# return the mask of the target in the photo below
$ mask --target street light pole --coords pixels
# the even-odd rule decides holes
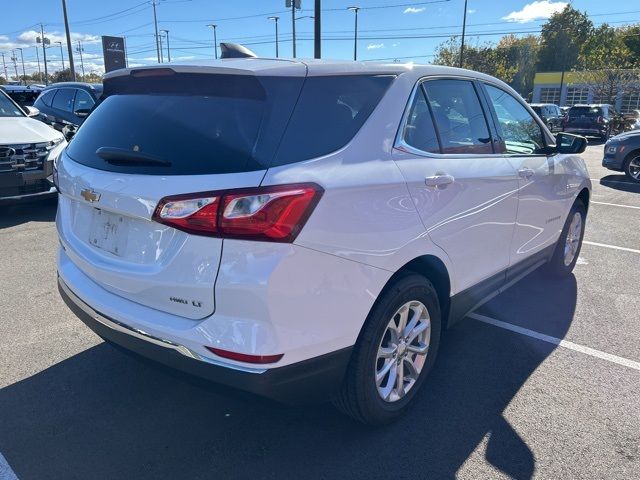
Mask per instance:
[[[157,53],[157,59],[158,63],[161,63],[161,54],[159,42],[158,25],[157,19],[156,4],[157,6],[156,0],[152,0],[153,12],[154,21],[155,33],[155,37]]]
[[[463,69],[464,61],[464,57],[465,35],[466,26],[467,8],[467,0],[465,0],[464,5],[463,25],[462,32],[461,45],[460,54],[459,67]]]
[[[5,59],[5,53],[1,51],[3,66],[5,78],[8,82],[9,79],[6,66]]]
[[[162,38],[162,34],[160,33],[158,37],[160,49],[160,63],[164,63],[163,51]]]
[[[352,6],[347,9],[353,11],[355,15],[354,36],[354,55],[353,57],[354,61],[357,60],[357,48],[358,26],[358,12],[360,8],[360,7],[356,6]]]
[[[164,29],[160,31],[164,33],[165,33],[166,38],[167,42],[167,54],[168,62],[171,62],[170,50],[169,35],[169,30]]]
[[[19,47],[18,46],[17,50],[20,50],[21,56],[21,60],[23,75],[23,81],[25,84],[26,86],[26,77],[24,61],[23,54],[23,48]]]
[[[279,58],[279,48],[278,27],[278,21],[280,17],[276,16],[272,16],[268,17],[269,20],[273,20],[275,23],[275,44],[276,58]]]
[[[62,0],[63,14],[64,19],[66,40],[69,60],[70,70],[70,80],[75,82],[75,68],[73,54],[73,49],[71,41],[70,32],[67,13],[66,0]]]
[[[62,68],[63,72],[65,70],[64,57],[63,53],[62,42],[60,41],[54,42],[58,44],[59,44],[60,48],[62,63]]]
[[[217,59],[218,59],[218,55],[217,48],[218,48],[217,43],[217,35],[216,31],[217,27],[217,24],[209,24],[206,26],[213,29],[214,41],[214,58]]]

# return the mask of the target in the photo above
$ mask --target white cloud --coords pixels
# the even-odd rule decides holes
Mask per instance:
[[[36,43],[36,38],[41,36],[40,32],[34,30],[30,30],[22,33],[17,37],[17,41],[22,44],[23,47],[32,46]],[[100,37],[95,35],[85,34],[75,32],[71,32],[71,40],[73,44],[79,40],[83,43],[96,43],[100,41]],[[45,37],[50,39],[51,43],[61,42],[66,45],[66,38],[63,32],[45,32]]]
[[[419,8],[413,7],[409,7],[405,9],[403,13],[405,14],[409,13],[410,14],[420,13],[426,10],[426,8],[424,7]]]
[[[400,43],[398,42],[395,43],[394,44],[393,42],[392,47],[396,47],[399,46]]]
[[[468,9],[467,12],[469,14],[474,14],[478,11],[475,9]]]
[[[381,43],[377,44],[369,44],[367,47],[368,50],[372,50],[377,49],[384,48],[384,43]]]
[[[553,14],[563,10],[567,5],[567,3],[562,1],[553,2],[549,0],[539,0],[525,5],[521,10],[512,12],[506,16],[502,17],[503,20],[520,23],[527,23],[536,20],[550,18]]]

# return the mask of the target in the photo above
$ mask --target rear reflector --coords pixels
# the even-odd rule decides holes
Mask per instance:
[[[280,360],[285,354],[269,355],[262,356],[260,355],[254,355],[246,354],[224,350],[207,346],[205,348],[217,355],[221,357],[246,363],[261,364],[265,364],[274,363]]]
[[[153,220],[193,234],[218,237],[290,243],[297,237],[324,192],[321,186],[311,183],[261,187],[213,192],[204,192],[166,197],[160,201],[153,215]]]

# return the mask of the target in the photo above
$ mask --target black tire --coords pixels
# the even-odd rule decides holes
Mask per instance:
[[[586,214],[586,209],[583,203],[580,199],[576,199],[566,220],[561,234],[556,245],[553,255],[547,265],[547,271],[554,276],[565,276],[571,274],[578,259],[580,253],[585,230]],[[581,219],[581,230],[576,250],[572,260],[568,265],[565,261],[565,247],[569,233],[570,227],[576,213],[580,215]]]
[[[631,153],[627,158],[624,165],[624,171],[626,175],[631,181],[640,183],[640,173],[636,173],[636,176],[632,173],[637,171],[634,167],[633,172],[632,171],[632,161],[634,165],[640,165],[640,151],[636,151]]]
[[[370,425],[383,425],[391,422],[405,413],[435,362],[439,347],[441,330],[441,313],[437,294],[432,284],[423,276],[415,274],[408,274],[399,278],[382,292],[368,316],[355,347],[341,388],[334,400],[334,405],[345,414],[362,423]],[[424,364],[414,384],[403,397],[393,402],[388,402],[382,399],[378,392],[375,380],[376,360],[380,344],[390,321],[400,307],[406,303],[415,300],[420,301],[426,308],[429,314],[431,325],[431,331],[429,347]]]

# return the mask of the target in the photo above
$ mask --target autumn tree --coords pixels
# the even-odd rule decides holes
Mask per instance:
[[[562,11],[554,14],[549,19],[542,27],[540,38],[541,44],[538,54],[538,60],[537,65],[538,71],[560,71],[573,69],[578,63],[578,58],[581,47],[591,36],[593,29],[593,24],[586,14],[574,9],[571,5],[567,5]]]

